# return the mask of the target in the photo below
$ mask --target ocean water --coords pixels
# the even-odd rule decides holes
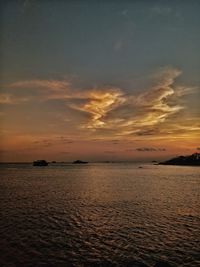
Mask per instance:
[[[194,167],[163,166],[144,164],[142,169],[136,164],[124,163],[114,164],[91,164],[85,165],[53,164],[47,167],[34,167],[29,164],[8,164],[0,165],[0,248],[0,266],[91,266],[153,266],[159,262],[164,261],[175,267],[200,267],[200,168]]]

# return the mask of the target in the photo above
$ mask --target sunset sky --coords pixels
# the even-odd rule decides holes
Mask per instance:
[[[48,1],[20,0],[18,1],[1,1],[1,34],[0,51],[1,65],[0,78],[1,88],[0,92],[1,144],[1,161],[31,161],[37,159],[68,161],[79,159],[94,161],[111,160],[115,161],[120,160],[141,161],[166,159],[173,156],[192,153],[200,151],[200,0],[183,1],[127,1]]]

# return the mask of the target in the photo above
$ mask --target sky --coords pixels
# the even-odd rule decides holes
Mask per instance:
[[[121,1],[110,0],[106,1],[61,1],[11,0],[1,2],[0,26],[1,30],[0,55],[1,62],[0,81],[0,117],[1,127],[0,140],[1,146],[0,161],[32,161],[36,159],[63,161],[72,161],[78,159],[93,161],[138,161],[161,160],[179,155],[200,152],[200,32],[200,0],[149,1],[145,0]]]

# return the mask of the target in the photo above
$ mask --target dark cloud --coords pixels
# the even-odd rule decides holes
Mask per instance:
[[[146,151],[158,151],[154,148],[148,148],[144,147],[146,148],[138,148],[135,150],[139,151],[143,151],[141,152]]]
[[[46,139],[42,139],[44,140],[37,140],[33,141],[33,144],[36,145],[40,147],[49,147],[55,144],[51,141],[53,140]]]
[[[166,151],[166,149],[164,148],[159,148],[147,147],[144,147],[140,148],[136,148],[136,151],[145,152],[160,151]]]
[[[115,144],[113,145],[118,144],[119,144],[119,140],[111,140],[112,144]]]
[[[62,136],[54,139],[47,139],[37,140],[33,141],[33,144],[39,146],[43,147],[47,147],[52,146],[58,144],[70,144],[74,142],[74,141],[68,138]]]
[[[56,141],[60,142],[64,143],[62,142],[67,143],[72,143],[75,141],[64,136],[62,136],[58,137],[58,140]]]
[[[70,144],[74,142],[70,140],[69,140],[63,140],[62,143],[65,144]]]
[[[135,151],[135,149],[127,149],[124,151],[131,152]]]
[[[157,129],[148,129],[144,130],[140,130],[140,131],[136,133],[136,135],[141,136],[155,135],[156,134],[159,132]]]
[[[113,154],[117,152],[114,151],[104,151],[104,153]]]
[[[200,147],[197,147],[197,150],[200,150]]]

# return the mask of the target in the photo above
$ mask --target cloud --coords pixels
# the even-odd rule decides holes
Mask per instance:
[[[140,148],[136,148],[136,151],[145,152],[160,151],[166,151],[166,149],[164,148],[159,148],[147,147],[144,147]]]
[[[62,99],[70,97],[68,93],[68,91],[71,87],[70,81],[66,80],[61,81],[57,80],[26,80],[24,81],[19,81],[8,85],[9,88],[13,89],[17,89],[23,91],[23,94],[28,95],[33,98],[36,97],[41,100],[54,99]]]
[[[106,126],[106,121],[104,120],[106,116],[109,112],[122,104],[125,100],[124,96],[123,98],[123,93],[117,88],[102,88],[104,89],[99,89],[88,91],[87,96],[88,101],[85,104],[81,105],[73,105],[72,107],[79,110],[86,112],[89,114],[91,119],[89,121],[85,126],[86,128],[95,129],[100,128]]]
[[[53,91],[59,91],[65,89],[70,85],[69,81],[49,80],[26,80],[24,81],[20,81],[12,83],[9,85],[10,87],[23,88],[36,88],[47,89],[51,89]]]
[[[154,127],[162,123],[171,116],[184,109],[184,106],[177,104],[178,100],[175,94],[175,89],[173,86],[175,79],[181,72],[176,69],[167,68],[163,70],[156,76],[157,84],[145,92],[138,95],[127,95],[119,88],[99,88],[95,90],[87,91],[86,95],[87,95],[86,103],[79,105],[80,104],[70,106],[74,108],[86,112],[90,115],[89,120],[83,127],[90,129],[96,130],[100,129],[109,130],[115,129],[118,134],[123,136],[133,134],[139,135],[146,132],[150,133],[150,129],[148,127]],[[175,98],[171,104],[170,102],[170,98]],[[155,129],[151,129],[152,134]]]
[[[1,103],[8,104],[20,103],[24,101],[38,101],[42,102],[55,101],[62,101],[63,105],[62,113],[63,123],[69,123],[69,112],[70,114],[70,125],[81,131],[91,130],[91,137],[95,131],[96,137],[113,137],[121,140],[125,137],[137,136],[144,138],[163,135],[175,133],[178,131],[198,131],[200,126],[191,121],[180,121],[177,116],[187,108],[186,95],[193,94],[197,89],[176,84],[176,78],[181,75],[181,71],[172,67],[168,67],[159,70],[152,76],[153,84],[138,94],[129,94],[121,88],[107,86],[91,88],[73,88],[72,83],[68,80],[41,80],[19,81],[8,85],[6,88],[8,92],[0,96]],[[64,109],[68,114],[68,118],[64,113]]]
[[[113,151],[111,151],[107,150],[109,151],[104,151],[104,153],[111,154],[115,154],[117,152]]]
[[[156,129],[152,128],[154,129],[149,128],[149,129],[142,130],[142,129],[136,132],[136,135],[141,136],[149,136],[157,134],[160,132],[159,129],[155,128]]]
[[[111,140],[112,144],[117,145],[119,144],[119,140]]]
[[[176,97],[180,97],[193,93],[197,93],[198,89],[197,87],[188,87],[180,86],[176,86],[176,91],[174,93]]]
[[[136,97],[134,101],[135,106],[139,109],[145,111],[143,115],[145,114],[142,121],[142,125],[154,125],[164,121],[170,116],[175,113],[179,112],[184,107],[176,103],[170,106],[169,101],[170,97],[175,96],[175,90],[172,86],[174,82],[175,78],[179,76],[181,72],[175,69],[167,69],[156,77],[158,78],[157,85],[152,88],[146,92]]]
[[[70,144],[74,143],[74,140],[72,140],[66,137],[62,136],[56,136],[53,138],[38,138],[32,142],[34,146],[37,145],[35,146],[44,147],[49,147],[54,145],[58,145],[62,144],[60,145]]]
[[[198,150],[200,150],[200,147],[195,148]]]
[[[113,111],[111,110],[106,118],[106,122],[103,127],[115,127],[120,130],[120,135],[127,135],[145,133],[153,133],[159,124],[161,124],[171,117],[173,115],[184,109],[184,106],[180,105],[178,97],[176,97],[174,83],[175,79],[181,72],[176,69],[167,68],[158,73],[154,78],[156,78],[157,84],[144,92],[137,95],[123,95],[124,100],[122,104]],[[172,96],[173,98],[173,103],[170,103]]]
[[[19,104],[24,102],[28,102],[30,98],[28,97],[23,97],[17,96],[7,93],[1,93],[0,96],[0,104],[6,104],[10,105]]]

